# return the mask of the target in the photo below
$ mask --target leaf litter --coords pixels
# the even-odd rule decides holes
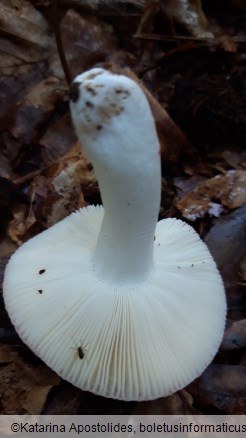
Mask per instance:
[[[163,175],[163,189],[160,213],[161,218],[175,216],[189,222],[205,240],[216,261],[224,280],[228,303],[228,320],[221,348],[213,362],[198,379],[186,388],[171,396],[150,402],[128,403],[102,398],[76,389],[61,380],[42,363],[22,344],[8,318],[1,298],[0,354],[2,391],[1,413],[91,414],[100,413],[175,414],[214,413],[239,414],[246,413],[245,387],[245,312],[246,258],[245,248],[246,160],[244,147],[246,137],[245,72],[245,18],[243,4],[229,0],[223,8],[211,1],[165,1],[125,0],[112,2],[98,0],[87,2],[68,0],[57,1],[57,15],[52,16],[51,0],[13,1],[1,0],[0,51],[0,93],[3,101],[0,110],[0,275],[2,281],[6,264],[16,247],[80,207],[101,202],[98,186],[90,164],[83,154],[75,136],[69,113],[68,95],[63,58],[71,77],[98,64],[128,75],[141,84],[150,102],[160,138]],[[58,51],[54,30],[55,26],[62,45]]]

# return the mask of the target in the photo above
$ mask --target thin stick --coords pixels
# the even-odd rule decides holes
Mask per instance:
[[[60,23],[58,18],[58,13],[57,0],[52,0],[51,5],[53,26],[54,30],[57,47],[60,59],[63,69],[67,83],[68,83],[69,86],[71,82],[71,76],[66,58],[60,32]]]

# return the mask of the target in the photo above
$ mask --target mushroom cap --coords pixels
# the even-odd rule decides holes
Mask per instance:
[[[63,378],[80,388],[103,396],[125,400],[148,400],[168,395],[184,387],[201,374],[216,354],[223,336],[226,311],[224,288],[215,264],[207,248],[192,227],[176,219],[164,219],[157,224],[154,246],[154,267],[148,280],[133,287],[113,287],[96,277],[93,256],[104,213],[103,207],[89,206],[71,215],[21,246],[12,257],[6,269],[4,284],[4,298],[7,310],[16,329],[23,340],[43,361]]]

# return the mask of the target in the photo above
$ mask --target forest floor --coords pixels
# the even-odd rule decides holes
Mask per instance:
[[[198,379],[184,389],[171,396],[148,402],[125,402],[103,398],[80,390],[63,381],[22,343],[9,319],[0,294],[0,414],[193,414],[246,414],[246,299],[246,98],[246,9],[243,0],[220,2],[136,0],[82,2],[78,0],[54,1],[52,6],[50,0],[0,0],[1,23],[0,28],[0,91],[2,104],[0,110],[0,288],[2,284],[6,264],[18,246],[82,206],[101,203],[99,189],[90,163],[81,151],[70,118],[68,97],[69,83],[74,76],[96,65],[103,66],[130,76],[141,82],[150,100],[160,139],[163,175],[160,218],[177,217],[192,225],[209,247],[223,278],[226,290],[228,306],[227,325],[222,345],[213,362]]]

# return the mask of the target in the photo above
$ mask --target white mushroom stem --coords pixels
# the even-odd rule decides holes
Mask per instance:
[[[144,138],[143,131],[141,136],[136,135],[137,125],[134,133],[125,132],[123,119],[122,125],[118,131],[117,140],[119,149],[111,156],[110,163],[101,163],[97,156],[93,157],[93,163],[99,183],[105,213],[96,248],[95,257],[97,271],[100,276],[115,283],[137,282],[145,280],[149,275],[153,262],[153,253],[154,237],[160,202],[160,165],[157,148],[152,149],[154,139]],[[126,144],[127,140],[136,146],[136,150],[129,151],[131,162],[125,156],[127,152]],[[101,141],[108,141],[102,137],[97,146],[101,147]],[[139,142],[142,146],[141,154],[138,146]]]
[[[153,266],[153,246],[160,202],[161,173],[159,152],[160,148],[153,118],[146,98],[140,88],[130,79],[126,77],[112,74],[100,69],[94,69],[94,75],[85,73],[75,78],[75,83],[80,84],[78,100],[71,107],[74,122],[81,142],[93,164],[99,184],[105,212],[95,251],[95,267],[98,277],[114,285],[121,285],[130,286],[145,281],[148,277]]]

